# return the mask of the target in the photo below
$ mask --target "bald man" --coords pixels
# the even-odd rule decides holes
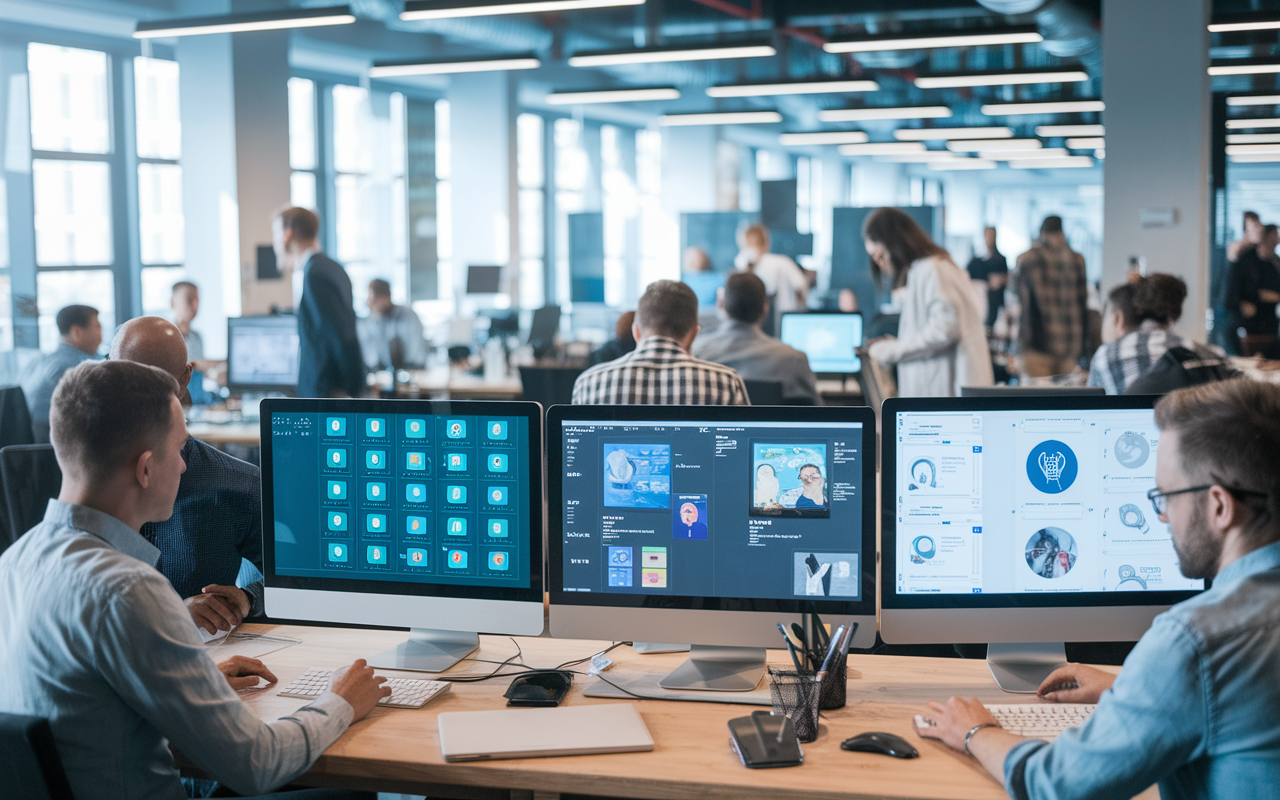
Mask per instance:
[[[262,557],[259,468],[234,458],[189,435],[181,452],[187,468],[181,479],[172,516],[167,521],[143,525],[140,533],[161,551],[159,568],[181,597],[207,638],[229,630],[248,616],[263,614]],[[151,316],[132,319],[120,326],[111,344],[110,359],[139,362],[165,370],[177,380],[185,403],[186,389],[195,365],[190,361],[180,328],[163,318]]]

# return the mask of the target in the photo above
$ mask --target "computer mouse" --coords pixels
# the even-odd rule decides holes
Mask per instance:
[[[866,732],[844,740],[841,744],[841,749],[849,751],[875,753],[903,759],[915,758],[919,757],[919,752],[905,740],[896,735],[883,732]]]

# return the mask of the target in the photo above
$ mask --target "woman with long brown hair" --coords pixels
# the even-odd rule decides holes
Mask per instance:
[[[969,278],[909,215],[897,208],[877,208],[866,220],[862,229],[866,250],[881,279],[888,278],[901,306],[898,335],[871,342],[868,355],[885,365],[898,365],[898,395],[905,397],[957,396],[961,386],[984,386],[993,384],[992,366],[983,323],[969,292]]]

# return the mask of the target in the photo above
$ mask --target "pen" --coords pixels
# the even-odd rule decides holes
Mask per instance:
[[[832,637],[818,674],[818,680],[824,678],[838,649],[839,645],[844,639],[846,629],[844,625],[840,625],[836,630]]]
[[[784,642],[797,672],[803,672],[802,668],[794,646],[782,623],[777,623],[778,628],[784,638]]]

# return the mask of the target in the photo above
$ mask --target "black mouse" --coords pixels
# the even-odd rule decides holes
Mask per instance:
[[[919,752],[905,740],[896,735],[883,732],[866,732],[847,739],[841,743],[841,748],[848,751],[867,752],[887,755],[892,757],[906,759],[919,757]]]

